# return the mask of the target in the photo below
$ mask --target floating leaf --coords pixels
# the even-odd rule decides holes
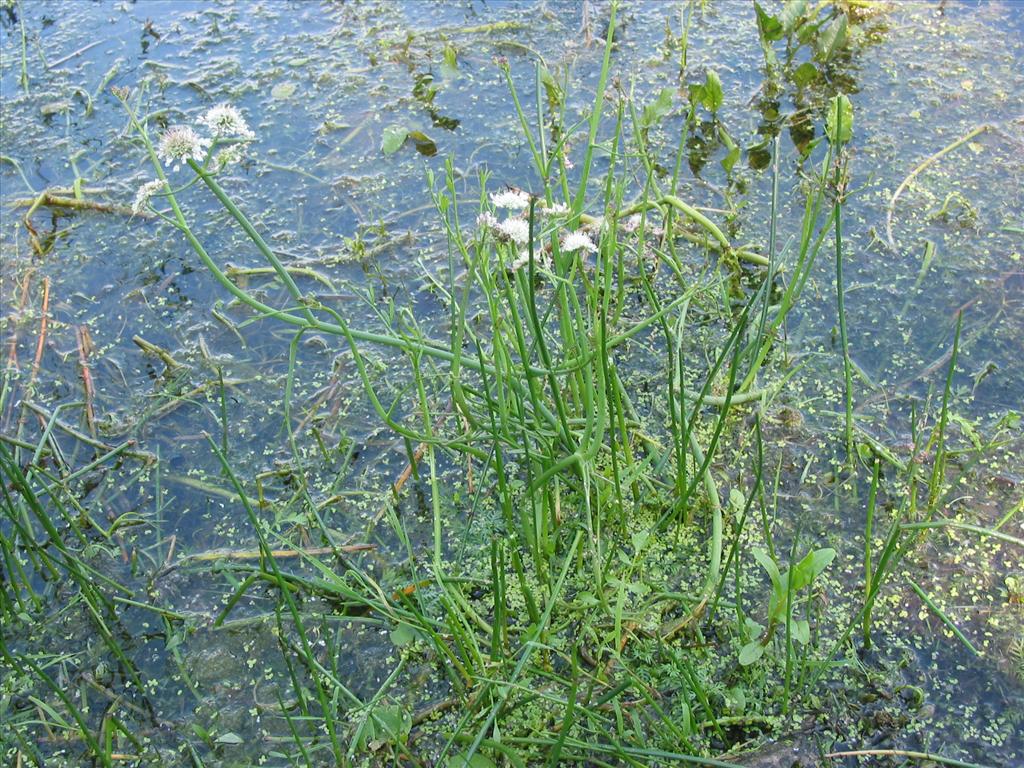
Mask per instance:
[[[216,738],[215,743],[227,745],[236,745],[244,743],[242,737],[232,732],[228,732],[221,735]]]
[[[412,643],[417,637],[417,633],[412,627],[407,624],[399,624],[395,629],[390,632],[390,638],[393,644],[397,647],[403,647]]]
[[[381,149],[385,155],[390,155],[397,151],[402,145],[408,136],[408,130],[402,126],[392,125],[384,129],[381,146]]]
[[[437,148],[436,143],[422,132],[413,130],[408,132],[407,137],[413,141],[418,152],[425,156],[434,156],[437,152]]]
[[[283,82],[274,86],[271,91],[271,95],[274,99],[281,100],[285,100],[293,96],[297,89],[297,85],[292,82]]]
[[[833,145],[849,142],[853,134],[853,121],[854,117],[852,105],[848,97],[844,94],[839,94],[830,100],[826,117],[826,134]]]

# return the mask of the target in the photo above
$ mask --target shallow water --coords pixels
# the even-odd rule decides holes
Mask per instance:
[[[224,547],[253,547],[247,519],[225,486],[204,435],[230,434],[228,457],[281,532],[301,524],[281,417],[290,335],[273,321],[248,322],[173,229],[136,216],[36,210],[31,221],[47,253],[35,256],[15,200],[81,180],[87,195],[126,206],[152,171],[126,133],[126,117],[106,87],[124,86],[169,124],[187,123],[213,103],[227,101],[244,109],[259,139],[225,183],[283,259],[316,271],[308,287],[367,329],[389,305],[411,303],[426,331],[442,338],[446,320],[424,274],[447,280],[445,241],[427,191],[427,171],[442,176],[448,156],[460,174],[467,218],[474,214],[477,172],[488,168],[492,184],[533,185],[531,163],[495,57],[508,57],[520,96],[534,92],[534,51],[570,76],[568,124],[583,117],[595,87],[608,11],[605,3],[541,2],[293,3],[66,3],[35,0],[0,13],[3,54],[0,180],[4,362],[11,369],[2,428],[13,436],[20,418],[12,404],[28,397],[48,410],[83,399],[78,347],[87,332],[97,434],[110,446],[128,438],[161,460],[156,478],[130,461],[97,477],[82,499],[97,501],[108,520],[137,516],[149,522],[153,562]],[[955,386],[958,429],[1005,442],[987,459],[961,467],[963,492],[946,506],[990,526],[1021,502],[1024,480],[1020,426],[998,421],[1024,407],[1024,187],[1024,10],[1018,3],[899,3],[858,26],[858,45],[828,66],[810,88],[766,93],[753,11],[738,1],[710,3],[691,28],[688,72],[718,71],[726,98],[720,117],[744,152],[730,175],[719,164],[725,152],[709,131],[691,139],[684,195],[695,204],[731,210],[730,237],[765,247],[771,179],[764,165],[773,135],[781,134],[780,244],[797,235],[803,203],[795,142],[805,143],[808,118],[820,134],[822,101],[838,88],[850,94],[856,114],[845,219],[847,320],[852,356],[864,375],[858,381],[858,425],[893,450],[909,443],[911,403],[941,395],[957,311],[964,313]],[[959,627],[983,649],[977,661],[902,589],[889,598],[896,618],[886,630],[889,660],[910,656],[892,678],[923,688],[936,713],[927,733],[878,726],[890,743],[995,765],[1012,765],[1024,755],[1020,726],[1024,688],[1008,648],[1022,634],[1020,608],[1001,593],[1005,576],[1024,573],[1021,552],[1008,545],[935,537],[911,569],[918,584],[943,596]],[[295,401],[305,414],[317,402],[325,525],[347,540],[374,542],[377,572],[401,568],[402,548],[377,520],[388,485],[406,464],[405,450],[365,403],[351,363],[331,340],[308,337],[300,343]],[[865,494],[827,485],[842,406],[835,314],[834,261],[823,256],[788,331],[787,352],[805,364],[783,396],[802,424],[787,436],[787,480],[794,520],[806,512],[805,536],[843,540],[855,551]],[[155,682],[152,700],[160,721],[174,724],[169,746],[194,723],[253,738],[246,755],[260,752],[260,693],[248,660],[283,674],[275,639],[249,627],[184,633],[172,654],[144,611],[127,611],[123,618],[131,648]],[[678,32],[682,4],[643,1],[625,6],[612,69],[642,104],[679,78],[678,52],[666,45],[665,24]],[[206,193],[196,188],[181,197],[207,248],[221,263],[243,268],[264,266]],[[372,695],[389,670],[387,636],[340,624],[331,643],[354,648],[343,671],[358,695]],[[200,570],[176,569],[151,586],[173,609],[203,615],[218,611],[227,587]],[[422,130],[436,143],[437,154],[425,157],[408,144],[389,157],[380,152],[383,129],[394,124]],[[982,125],[988,128],[923,171],[892,206],[892,243],[886,225],[892,193],[920,162]],[[651,140],[670,158],[684,119],[678,105]],[[430,504],[416,483],[403,505],[412,538],[430,533],[414,513]],[[404,359],[375,350],[375,363],[398,394]],[[43,280],[49,280],[49,329],[34,376]],[[243,284],[277,300],[283,295],[266,275],[250,275]],[[92,459],[78,441],[60,438],[72,468]],[[175,367],[142,352],[134,336],[170,351]],[[442,68],[446,43],[457,51],[457,72]],[[1020,537],[1024,515],[1016,514],[1001,530]],[[137,578],[136,561],[125,551],[124,578]],[[927,240],[935,256],[918,284]],[[308,433],[301,449],[314,457],[320,449]],[[34,416],[24,428],[30,442],[39,436]],[[373,288],[374,306],[352,288]],[[64,417],[85,430],[77,410]],[[221,403],[219,377],[229,386]]]

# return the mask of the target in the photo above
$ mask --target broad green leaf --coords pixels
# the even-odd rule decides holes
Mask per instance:
[[[371,714],[378,727],[376,734],[385,737],[388,741],[396,744],[405,742],[411,730],[412,724],[411,716],[396,704],[376,707]]]
[[[229,745],[237,745],[243,743],[242,737],[232,732],[228,732],[217,737],[214,743]]]
[[[759,641],[753,641],[744,645],[739,654],[739,663],[743,666],[748,666],[758,661],[763,656],[765,648]]]
[[[474,753],[468,760],[465,752],[461,752],[452,756],[446,763],[446,768],[498,768],[494,761],[479,752]]]
[[[815,81],[819,75],[817,68],[812,62],[806,62],[802,64],[793,72],[792,79],[795,85],[801,88]]]
[[[854,117],[852,103],[844,93],[831,98],[826,115],[826,134],[829,140],[834,146],[840,143],[846,143],[852,138]]]
[[[848,22],[845,14],[841,14],[819,30],[815,46],[818,57],[824,61],[829,61],[846,42]]]
[[[390,638],[393,644],[397,647],[403,647],[410,644],[417,638],[418,634],[409,624],[399,624],[395,629],[390,632]]]
[[[832,561],[836,554],[836,550],[829,548],[814,551],[805,556],[793,569],[793,578],[792,589],[794,593],[810,584]]]
[[[797,642],[803,645],[807,645],[810,641],[810,629],[808,620],[793,621],[790,625],[792,638]]]
[[[381,149],[385,155],[390,155],[397,151],[402,145],[408,135],[408,131],[405,127],[397,125],[390,125],[384,129],[382,140]]]
[[[722,104],[724,99],[722,87],[720,79],[717,74],[713,70],[709,70],[706,74],[704,86],[703,101],[704,106],[715,115]]]
[[[408,138],[413,141],[418,152],[425,156],[434,156],[437,152],[437,147],[435,142],[420,131],[414,130],[407,133]]]
[[[765,12],[759,3],[755,0],[754,5],[756,15],[759,34],[763,41],[773,41],[781,39],[784,34],[783,27],[778,18]]]
[[[786,4],[777,17],[785,35],[790,35],[803,20],[806,14],[808,4],[807,0],[787,0]]]
[[[751,553],[755,559],[761,565],[771,578],[772,583],[776,590],[782,588],[782,577],[776,564],[765,551],[759,548],[754,548]]]
[[[649,127],[668,114],[672,107],[672,98],[674,94],[674,89],[670,88],[663,88],[654,102],[645,106],[642,113],[640,122],[643,127]]]

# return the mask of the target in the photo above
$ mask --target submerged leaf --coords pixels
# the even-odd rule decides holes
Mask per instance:
[[[386,156],[394,153],[402,146],[408,135],[408,130],[402,126],[392,125],[384,129],[382,140],[381,149]]]

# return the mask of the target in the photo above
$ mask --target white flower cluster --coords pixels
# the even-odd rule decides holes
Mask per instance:
[[[238,109],[228,104],[220,104],[210,109],[203,117],[200,122],[205,125],[215,138],[234,138],[249,141],[255,139],[255,134],[249,127],[244,117]]]
[[[143,184],[137,191],[132,207],[133,214],[139,214],[147,207],[152,196],[158,192],[162,192],[165,187],[165,181],[158,179]]]
[[[490,196],[491,203],[497,208],[503,208],[511,210],[520,211],[526,209],[530,203],[530,194],[522,190],[511,188],[495,193],[491,193]]]
[[[223,140],[235,140],[235,143],[218,153],[216,160],[218,168],[241,159],[243,147],[255,138],[255,134],[249,127],[243,115],[237,108],[227,104],[221,104],[211,108],[199,121],[212,135],[214,141]],[[157,153],[160,159],[177,171],[182,164],[191,160],[200,163],[204,161],[211,144],[211,139],[201,136],[190,126],[173,126],[160,136],[157,148]]]
[[[588,234],[582,231],[577,231],[566,234],[562,239],[561,244],[562,251],[573,252],[582,250],[591,253],[596,253],[598,248]]]
[[[200,136],[190,126],[172,126],[160,138],[157,150],[158,157],[165,163],[172,166],[175,171],[179,169],[181,163],[191,160],[202,163],[210,144],[210,140]]]

